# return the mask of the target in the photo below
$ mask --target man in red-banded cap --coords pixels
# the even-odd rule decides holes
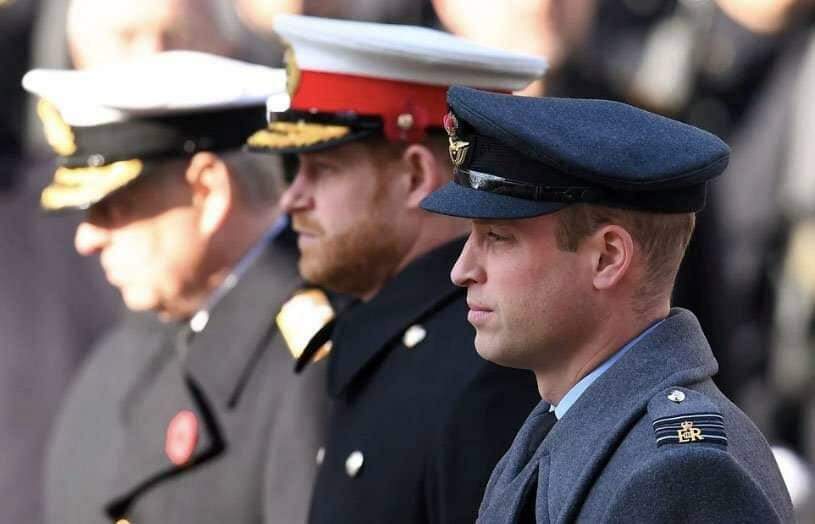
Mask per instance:
[[[447,86],[461,83],[504,92],[519,90],[544,72],[544,60],[481,47],[443,33],[422,28],[340,21],[283,15],[275,21],[276,31],[291,45],[288,66],[291,107],[270,107],[270,126],[248,140],[253,150],[297,156],[300,167],[281,201],[299,235],[300,273],[309,281],[356,297],[359,301],[315,337],[297,362],[300,370],[322,354],[317,351],[330,338],[328,393],[335,402],[327,438],[317,457],[320,468],[312,497],[310,523],[356,523],[473,522],[490,471],[535,403],[537,393],[532,377],[521,371],[500,368],[479,358],[473,347],[473,331],[466,321],[465,296],[449,282],[448,274],[467,230],[459,220],[426,213],[418,207],[423,198],[452,178],[447,137],[442,130]]]

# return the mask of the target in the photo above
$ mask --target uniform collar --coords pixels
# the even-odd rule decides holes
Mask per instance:
[[[572,519],[576,516],[569,514],[578,507],[581,488],[591,482],[599,469],[637,420],[644,415],[649,401],[661,391],[670,387],[688,385],[710,378],[718,371],[718,366],[697,319],[690,311],[675,307],[668,317],[646,333],[580,396],[544,440],[539,450],[540,456],[548,456],[547,476],[560,480],[549,483],[547,500],[549,515],[558,515],[559,521]],[[591,428],[591,434],[587,434],[587,423]],[[576,472],[575,464],[581,465]]]
[[[333,347],[329,365],[328,391],[334,396],[340,396],[373,359],[391,347],[391,342],[399,338],[406,328],[414,324],[465,292],[463,288],[456,287],[450,280],[450,271],[464,244],[465,239],[457,239],[433,250],[415,260],[396,276],[369,302],[359,303],[338,318],[332,339]]]
[[[651,331],[659,325],[662,320],[653,323],[636,337],[630,341],[599,366],[584,377],[567,392],[556,406],[551,406],[551,410],[554,411],[556,417],[559,421],[570,408],[587,389],[637,343]]]
[[[225,406],[234,406],[259,352],[265,350],[269,339],[275,332],[274,318],[282,305],[302,283],[297,271],[297,249],[292,236],[287,229],[264,246],[228,293],[224,294],[211,311],[207,327],[189,340],[184,365],[188,373],[199,385],[207,396],[213,396]]]
[[[235,287],[242,276],[249,269],[264,250],[273,240],[286,230],[290,220],[286,215],[282,215],[275,223],[239,261],[219,286],[213,291],[203,307],[194,314],[187,323],[192,334],[199,333],[205,329],[209,321],[210,313],[224,296]]]
[[[514,508],[531,482],[537,484],[536,515],[549,517],[547,522],[571,522],[575,520],[587,491],[631,429],[645,414],[650,400],[669,387],[691,385],[708,379],[717,372],[718,367],[698,322],[693,314],[686,310],[675,308],[668,317],[642,335],[577,398],[569,409],[539,444],[523,438],[523,434],[535,434],[529,426],[536,424],[541,413],[549,410],[549,405],[543,400],[525,422],[511,448],[494,472],[487,489],[481,511],[481,516],[505,515]],[[526,451],[531,444],[538,446],[532,457],[523,463],[517,463],[516,457],[527,457]]]

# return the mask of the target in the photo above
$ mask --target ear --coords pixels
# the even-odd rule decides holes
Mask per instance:
[[[620,225],[609,224],[601,227],[587,239],[582,247],[590,251],[593,268],[593,287],[598,290],[607,290],[616,286],[628,273],[634,257],[634,242],[630,233]]]
[[[194,155],[190,161],[186,174],[186,180],[192,189],[193,199],[193,205],[199,212],[199,229],[202,234],[209,236],[213,234],[221,228],[235,204],[235,192],[228,167],[221,158],[211,152],[199,152]]]
[[[441,171],[442,167],[432,151],[426,146],[419,144],[412,144],[405,149],[402,156],[402,163],[408,168],[406,182],[408,193],[406,201],[407,207],[417,209],[422,200],[440,186],[446,180]]]

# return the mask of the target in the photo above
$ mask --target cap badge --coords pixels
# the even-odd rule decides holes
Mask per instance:
[[[457,135],[458,129],[458,122],[457,118],[453,112],[448,112],[443,118],[443,125],[445,130],[449,136],[453,136]]]
[[[71,128],[64,120],[56,107],[52,104],[44,99],[40,99],[37,105],[37,113],[43,125],[44,133],[47,141],[54,151],[61,156],[69,156],[74,154],[77,149],[74,134]]]
[[[296,91],[299,86],[301,74],[296,58],[295,52],[291,45],[287,44],[284,53],[284,60],[286,71],[286,85],[289,96],[293,98]]]
[[[169,459],[174,465],[179,466],[186,464],[190,459],[195,449],[198,439],[198,422],[194,413],[189,410],[182,410],[175,415],[170,422],[166,433],[165,452]]]
[[[458,120],[452,112],[448,112],[443,121],[445,129],[449,136],[449,152],[451,160],[456,168],[461,166],[467,158],[467,154],[470,146],[469,142],[462,140],[458,137]]]

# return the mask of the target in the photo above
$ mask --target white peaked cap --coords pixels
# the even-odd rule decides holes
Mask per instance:
[[[338,20],[295,15],[277,15],[274,24],[275,31],[294,49],[299,69],[390,79],[432,85],[448,85],[459,84],[477,88],[507,91],[518,91],[543,75],[547,66],[545,58],[487,47],[440,31],[421,27]]]
[[[94,126],[126,120],[132,117],[161,115],[264,104],[269,98],[278,99],[276,103],[284,106],[288,97],[285,90],[285,73],[282,69],[270,68],[210,54],[190,51],[168,51],[124,63],[83,70],[36,69],[28,72],[23,79],[23,88],[56,106],[66,123],[72,126]]]
[[[486,47],[440,31],[420,27],[347,21],[292,15],[278,15],[274,23],[275,31],[291,47],[287,56],[289,104],[282,108],[269,101],[269,127],[251,136],[247,145],[254,151],[273,153],[300,153],[325,149],[380,133],[388,140],[410,143],[420,142],[431,129],[442,129],[444,116],[447,111],[446,92],[448,87],[458,85],[504,92],[520,90],[544,74],[547,65],[544,58]]]

